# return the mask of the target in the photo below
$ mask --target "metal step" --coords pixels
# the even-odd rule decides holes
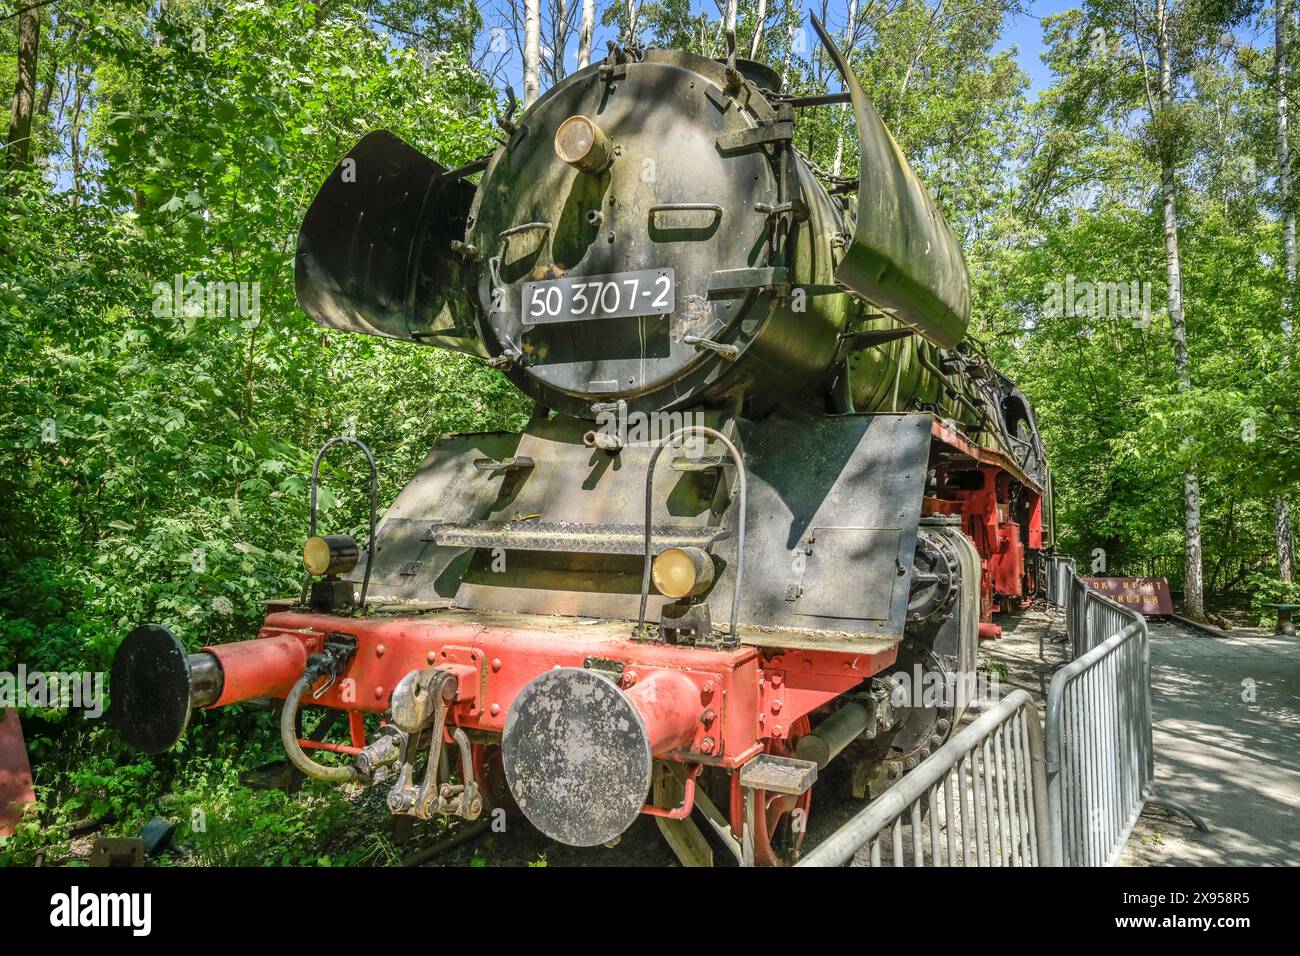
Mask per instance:
[[[817,762],[766,754],[762,754],[745,763],[741,772],[741,786],[747,789],[791,795],[803,794],[817,780]]]
[[[499,548],[514,550],[635,555],[644,553],[644,527],[640,525],[621,525],[528,521],[478,521],[459,523],[441,523],[433,525],[424,539],[441,546],[468,548]],[[730,535],[727,529],[700,526],[661,525],[652,527],[652,551],[656,553],[671,547],[698,547],[706,550]]]

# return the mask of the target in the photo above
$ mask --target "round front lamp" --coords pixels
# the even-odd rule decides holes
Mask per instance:
[[[330,576],[344,574],[352,570],[358,562],[359,550],[355,539],[347,535],[329,535],[311,537],[304,547],[303,554],[304,565],[310,574]]]
[[[715,565],[712,557],[702,549],[694,547],[667,548],[654,558],[651,570],[653,582],[661,594],[675,599],[703,594],[712,584],[715,576]]]
[[[554,141],[554,150],[559,159],[585,173],[598,174],[608,167],[613,157],[613,147],[605,133],[590,119],[580,114],[568,118],[558,127]]]

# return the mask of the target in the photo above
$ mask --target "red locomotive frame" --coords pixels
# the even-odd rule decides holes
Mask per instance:
[[[434,666],[453,672],[458,680],[446,723],[477,735],[475,771],[482,792],[490,767],[483,741],[501,735],[511,703],[530,681],[553,667],[589,667],[594,660],[621,663],[616,680],[644,718],[654,758],[688,764],[684,802],[676,807],[646,806],[643,812],[680,819],[691,812],[698,769],[712,765],[732,772],[760,753],[786,754],[810,725],[808,716],[897,661],[897,644],[874,654],[748,647],[711,649],[634,641],[624,622],[570,623],[561,618],[444,609],[407,617],[376,616],[352,618],[292,609],[287,601],[273,602],[258,639],[203,648],[219,661],[224,679],[220,696],[209,707],[219,707],[256,697],[284,698],[302,675],[309,655],[322,651],[328,636],[344,632],[356,640],[356,652],[343,678],[325,687],[311,703],[349,713],[351,745],[299,739],[303,748],[357,755],[366,744],[364,714],[383,715],[395,684],[410,672]],[[925,501],[926,513],[958,515],[981,557],[981,638],[997,637],[1001,629],[991,622],[992,614],[1032,597],[1037,582],[1026,570],[1026,553],[1042,549],[1044,494],[1006,454],[976,446],[949,425],[936,421],[931,434],[938,495]],[[759,862],[776,862],[766,838],[781,817],[808,798],[759,795],[764,825],[756,825],[755,853]],[[739,773],[732,773],[728,813],[732,829],[739,836],[743,825],[743,798]],[[1011,492],[1016,485],[1027,497],[1030,521],[1024,530],[1010,516]],[[979,487],[950,488],[946,476],[955,470],[983,476]]]

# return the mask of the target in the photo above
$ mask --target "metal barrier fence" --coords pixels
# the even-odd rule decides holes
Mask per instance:
[[[836,866],[851,861],[859,850],[867,847],[870,866],[1035,866],[1049,862],[1049,825],[1043,739],[1035,702],[1025,690],[1017,690],[989,709],[798,862],[800,866]]]
[[[1055,865],[1114,866],[1146,803],[1156,803],[1187,816],[1204,832],[1205,824],[1185,806],[1155,796],[1148,625],[1144,616],[1097,593],[1077,577],[1073,559],[1049,559],[1048,574],[1065,580],[1051,596],[1063,596],[1067,632],[1074,659],[1055,673],[1049,687],[1045,723],[1046,759],[1051,825],[1051,862]]]
[[[1154,764],[1151,721],[1148,636],[1145,621],[1137,620],[1127,624],[1054,674],[1049,690],[1046,716],[1047,768],[1054,865],[1114,865],[1136,822],[1153,784]]]
[[[1058,606],[1064,606],[1066,602],[1066,597],[1072,576],[1076,574],[1076,559],[1052,556],[1047,558],[1046,567],[1046,597],[1049,602]]]
[[[869,865],[1106,866],[1115,865],[1145,804],[1153,803],[1185,815],[1204,833],[1207,825],[1186,806],[1155,796],[1148,630],[1145,617],[1094,592],[1077,575],[1074,559],[1052,557],[1045,566],[1047,599],[1065,609],[1066,627],[1074,659],[1055,673],[1048,693],[1045,728],[1039,726],[1037,707],[1027,691],[1017,690],[988,710],[804,857],[799,866],[834,866],[849,862],[865,847]]]

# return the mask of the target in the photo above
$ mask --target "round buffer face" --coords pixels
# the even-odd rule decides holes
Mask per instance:
[[[114,657],[110,672],[110,715],[119,732],[128,744],[145,753],[160,753],[167,750],[178,741],[188,722],[190,714],[190,677],[187,652],[179,640],[167,628],[154,624],[143,624],[132,630],[122,642]]]
[[[611,679],[597,672],[575,668],[557,668],[538,676],[523,689],[510,708],[503,731],[502,748],[507,785],[523,813],[546,836],[569,845],[593,846],[609,842],[630,827],[646,802],[651,781],[652,763],[648,735],[641,714]]]

